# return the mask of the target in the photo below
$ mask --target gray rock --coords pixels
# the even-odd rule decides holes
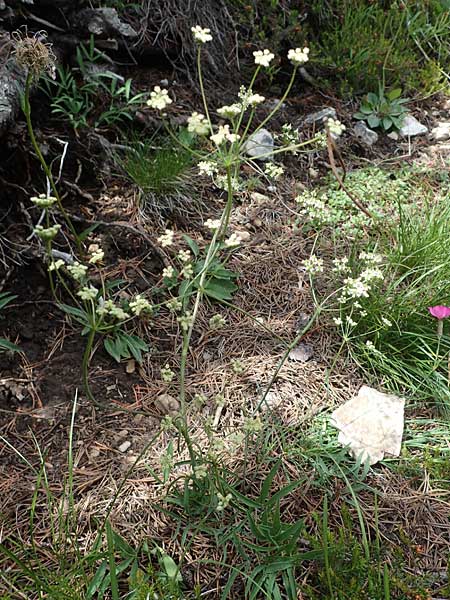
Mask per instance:
[[[387,137],[395,141],[398,141],[399,137],[399,135],[396,131],[392,131],[386,135],[388,136]]]
[[[129,441],[124,441],[118,448],[118,449],[121,453],[125,453],[131,446],[131,442]]]
[[[450,122],[440,122],[436,127],[431,130],[431,136],[434,140],[438,141],[442,141],[450,139]]]
[[[363,121],[359,121],[354,127],[354,131],[355,135],[363,144],[367,146],[371,146],[375,144],[378,140],[378,133],[369,128]]]
[[[307,125],[318,124],[322,124],[325,119],[331,118],[336,119],[337,115],[336,110],[332,107],[327,107],[321,110],[307,115],[304,120],[304,124]]]
[[[311,344],[304,343],[300,343],[298,346],[291,350],[288,356],[289,359],[300,362],[306,362],[312,358],[314,354],[314,350]]]
[[[426,134],[428,132],[428,128],[424,125],[419,122],[414,116],[408,114],[405,118],[402,126],[399,131],[399,134],[404,137],[412,137]]]
[[[271,133],[266,129],[262,128],[250,136],[244,146],[244,150],[247,154],[249,156],[255,159],[268,160],[271,158],[274,147],[274,139]]]
[[[0,136],[12,125],[18,113],[20,105],[20,97],[24,90],[25,80],[25,72],[17,66],[14,60],[9,60],[0,69]],[[0,41],[2,41],[2,36],[0,36]]]
[[[83,27],[87,27],[89,33],[96,35],[100,35],[113,36],[117,35],[129,38],[136,38],[138,34],[129,24],[122,21],[121,20],[115,8],[96,8],[94,9],[85,9],[77,13],[76,19],[78,28]]]

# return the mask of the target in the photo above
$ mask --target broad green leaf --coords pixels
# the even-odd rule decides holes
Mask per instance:
[[[104,347],[107,352],[111,356],[119,363],[121,359],[121,356],[117,349],[115,342],[116,341],[109,338],[105,338],[104,341]]]
[[[374,128],[379,126],[381,121],[380,122],[380,118],[375,115],[369,115],[367,121],[370,127]]]
[[[200,251],[198,246],[196,242],[189,236],[185,234],[184,233],[183,237],[186,242],[191,250],[195,257],[198,257]]]
[[[181,582],[182,578],[179,568],[173,559],[167,554],[163,554],[161,557],[161,564],[168,578],[172,581]]]
[[[367,99],[370,104],[374,106],[378,104],[379,100],[379,98],[377,95],[377,94],[371,92],[367,94]]]
[[[392,126],[393,122],[391,118],[389,117],[384,117],[382,121],[383,127],[386,131],[389,130]]]
[[[387,93],[387,98],[392,101],[397,99],[400,98],[402,91],[402,89],[400,88],[396,88]]]

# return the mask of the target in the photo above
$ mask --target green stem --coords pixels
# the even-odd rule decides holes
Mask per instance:
[[[83,355],[82,366],[82,371],[84,388],[89,401],[93,403],[97,407],[101,406],[95,399],[91,390],[89,383],[89,367],[91,354],[94,340],[96,332],[96,328],[92,328],[89,333],[89,334],[85,350]]]
[[[64,208],[50,169],[47,164],[35,136],[31,118],[30,92],[32,80],[32,75],[30,71],[27,76],[25,87],[23,107],[23,111],[25,115],[27,126],[29,136],[33,147],[44,171],[49,182],[54,195],[57,201],[58,207],[65,220],[68,227],[75,239],[79,252],[82,248],[78,235],[68,215]]]
[[[221,231],[223,236],[229,221],[232,206],[233,194],[231,186],[231,167],[227,166],[228,195],[227,204],[222,215],[220,227],[215,231],[208,250],[202,270],[199,274],[198,290],[196,294],[192,316],[191,323],[187,332],[183,333],[182,351],[180,365],[180,393],[181,415],[184,420],[186,416],[186,391],[185,380],[188,352],[197,314],[203,294],[203,289],[208,272],[209,266],[215,255],[217,250],[216,242]]]
[[[201,63],[201,48],[199,44],[197,52],[197,67],[199,84],[203,105],[210,129],[211,134],[213,133],[213,129],[211,120],[208,108],[208,105],[204,88]]]

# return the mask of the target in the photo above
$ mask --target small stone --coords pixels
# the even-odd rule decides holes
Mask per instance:
[[[250,199],[255,202],[258,203],[270,202],[270,197],[261,193],[255,191],[250,193]]]
[[[126,364],[126,372],[127,374],[131,374],[135,372],[136,367],[136,363],[134,359],[129,359]]]
[[[244,145],[244,150],[247,154],[249,156],[255,159],[268,160],[272,157],[272,153],[274,148],[274,139],[271,133],[266,129],[263,128],[252,134]]]
[[[164,87],[166,87],[170,84],[169,83],[168,79],[164,79],[160,80],[160,85]]]
[[[428,132],[428,128],[417,120],[414,116],[408,114],[404,119],[403,124],[399,131],[399,134],[404,137],[412,137],[426,134]]]
[[[314,354],[314,350],[311,344],[304,343],[300,343],[297,347],[291,350],[288,356],[288,359],[300,362],[306,362],[312,358]]]
[[[388,132],[387,137],[395,141],[398,141],[399,138],[399,134],[397,132],[393,131],[389,133]]]
[[[378,133],[369,128],[363,121],[359,121],[354,127],[354,132],[356,137],[365,145],[370,147],[375,144],[378,140]]]
[[[121,453],[125,453],[131,446],[131,442],[127,440],[128,441],[123,442],[118,448],[118,449]]]
[[[307,115],[304,120],[304,125],[320,124],[322,125],[325,119],[331,118],[336,119],[337,115],[336,110],[332,107],[327,107],[321,110]]]
[[[317,179],[319,176],[319,172],[315,169],[312,167],[310,167],[308,171],[311,178],[313,179]]]
[[[434,140],[438,141],[442,141],[446,140],[450,138],[450,122],[440,122],[436,127],[431,130],[431,136]]]
[[[177,399],[172,396],[168,394],[162,394],[156,398],[155,403],[157,407],[164,415],[175,416],[179,413],[180,409],[180,404]]]

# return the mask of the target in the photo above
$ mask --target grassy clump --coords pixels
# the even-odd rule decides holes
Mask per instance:
[[[192,153],[180,147],[176,148],[165,140],[145,139],[141,141],[137,140],[132,142],[124,157],[120,162],[122,167],[131,181],[137,185],[144,193],[150,192],[161,195],[178,191],[186,184],[186,174],[192,163]]]
[[[450,7],[445,0],[432,0],[426,3],[413,0],[392,3],[372,2],[365,0],[333,0],[326,3],[316,1],[313,11],[317,20],[313,28],[316,32],[316,50],[319,62],[328,69],[333,78],[337,77],[341,92],[359,94],[377,90],[379,82],[384,82],[387,86],[402,87],[407,91],[419,90],[423,93],[430,93],[440,87],[450,66],[450,51],[448,43],[450,28]]]
[[[379,237],[376,250],[384,258],[377,267],[381,273],[366,295],[350,298],[340,304],[341,331],[353,357],[361,367],[375,375],[386,387],[400,393],[405,393],[417,400],[427,401],[437,405],[448,414],[450,407],[449,368],[450,336],[447,327],[440,338],[437,334],[437,321],[429,314],[428,307],[436,305],[450,303],[450,211],[448,197],[426,199],[421,205],[399,206],[397,222],[387,228],[387,233]],[[368,271],[361,263],[361,255],[355,252],[349,262],[350,267],[343,280],[364,281]]]

